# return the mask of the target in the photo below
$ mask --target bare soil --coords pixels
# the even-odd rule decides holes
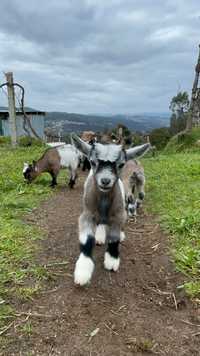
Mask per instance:
[[[90,286],[82,288],[75,286],[73,282],[73,270],[79,251],[77,222],[81,209],[82,190],[85,176],[81,175],[78,180],[78,184],[72,191],[65,187],[60,187],[57,193],[45,203],[29,217],[29,221],[38,225],[47,232],[46,239],[41,242],[41,247],[37,263],[41,265],[47,265],[50,277],[34,300],[17,306],[18,310],[21,314],[14,327],[9,330],[7,334],[10,339],[9,346],[0,355],[29,355],[98,356],[166,355],[173,356],[185,356],[200,355],[200,310],[197,303],[190,302],[181,290],[176,288],[183,283],[183,276],[175,271],[174,265],[170,262],[168,237],[162,232],[155,217],[148,215],[142,211],[135,221],[128,221],[126,228],[127,239],[121,244],[121,266],[117,273],[109,272],[103,269],[103,258],[105,246],[96,246],[95,253],[96,268]],[[24,332],[24,327],[28,322],[31,330]]]

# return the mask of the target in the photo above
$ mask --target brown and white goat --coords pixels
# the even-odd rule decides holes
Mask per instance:
[[[63,145],[47,149],[40,159],[37,161],[33,161],[33,164],[24,163],[23,174],[28,183],[30,183],[37,177],[43,173],[47,172],[51,175],[52,179],[51,186],[54,187],[57,183],[57,177],[61,168],[67,168],[70,170],[70,174],[69,187],[73,189],[77,176],[77,171],[79,164],[80,154],[74,146],[69,144],[70,145]]]
[[[74,143],[78,149],[86,155],[90,161],[91,165],[91,169],[84,185],[83,207],[83,211],[79,219],[79,230],[80,254],[75,266],[74,279],[75,283],[81,285],[87,284],[91,279],[94,269],[94,263],[92,257],[92,253],[95,243],[95,233],[98,225],[103,225],[106,231],[107,249],[105,253],[104,266],[107,270],[117,271],[120,263],[119,250],[119,244],[121,235],[126,221],[127,215],[125,207],[125,196],[124,187],[120,177],[122,169],[127,160],[128,160],[145,153],[150,145],[146,144],[125,150],[119,145],[111,144],[103,145],[95,142],[92,146],[81,140],[77,135],[73,134],[72,136]]]
[[[122,170],[121,178],[124,186],[125,192],[126,206],[127,212],[130,217],[137,214],[137,210],[143,201],[145,196],[145,190],[144,192],[145,184],[145,180],[144,169],[140,162],[136,160],[129,160],[124,166]]]

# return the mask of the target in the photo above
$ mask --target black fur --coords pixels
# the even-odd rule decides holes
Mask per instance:
[[[68,186],[72,189],[74,187],[76,180],[78,176],[77,173],[74,179],[72,178],[70,178],[70,180],[68,184]]]
[[[69,183],[68,184],[71,189],[73,188],[75,184],[75,180],[74,179],[70,179]]]
[[[112,257],[117,258],[119,257],[119,241],[114,241],[116,242],[109,242],[108,244],[107,251]]]
[[[33,169],[32,165],[29,165],[29,166],[23,174],[25,179],[30,183],[31,181],[31,173]]]
[[[51,176],[52,174],[52,181],[50,185],[50,187],[54,188],[57,184],[57,182],[56,175],[55,177],[52,173]]]
[[[100,224],[108,224],[108,218],[110,207],[110,203],[111,205],[110,198],[106,195],[108,194],[102,194],[101,198],[98,204],[98,210],[100,217],[99,225]]]
[[[89,170],[90,170],[91,166],[89,161],[87,157],[84,157],[82,169],[82,171]]]
[[[144,193],[143,192],[139,192],[138,196],[140,200],[144,200]]]
[[[95,240],[94,236],[90,235],[88,235],[86,243],[84,244],[81,243],[80,246],[80,252],[81,252],[86,256],[92,258],[92,252],[95,245]]]

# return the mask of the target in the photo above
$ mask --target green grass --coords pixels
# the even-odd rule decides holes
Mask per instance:
[[[147,178],[147,193],[150,211],[159,214],[162,226],[171,234],[171,249],[173,258],[177,269],[186,275],[186,283],[182,286],[190,296],[200,296],[200,153],[190,152],[171,154],[161,154],[154,158],[147,158],[143,160]]]
[[[33,159],[39,158],[41,154],[45,150],[45,146],[41,147],[19,148],[13,149],[8,146],[1,145],[0,148],[0,331],[6,322],[5,309],[8,314],[8,319],[12,309],[13,300],[30,299],[33,294],[35,294],[39,287],[38,282],[40,279],[45,278],[45,271],[40,267],[34,265],[33,254],[36,250],[37,243],[34,240],[41,238],[43,233],[37,228],[27,223],[23,216],[28,214],[35,208],[47,197],[52,194],[52,190],[49,185],[51,179],[49,175],[45,174],[38,178],[33,184],[29,185],[25,183],[22,175],[23,162],[29,162]],[[25,279],[30,275],[35,282],[33,286],[27,288],[25,284]],[[6,302],[1,303],[2,299]]]
[[[180,133],[179,134],[172,137],[169,141],[165,148],[165,152],[170,154],[171,153],[182,152],[183,150],[186,151],[193,151],[199,152],[199,147],[200,147],[198,142],[200,139],[200,128],[193,128],[192,130],[188,132]]]
[[[27,223],[24,217],[39,205],[41,201],[48,197],[53,192],[49,187],[50,179],[49,175],[43,175],[30,185],[24,183],[22,174],[23,162],[38,158],[46,147],[34,147],[11,149],[10,146],[0,145],[0,152],[0,331],[14,316],[14,306],[16,299],[20,302],[32,299],[40,289],[40,279],[49,278],[47,271],[41,266],[35,266],[33,255],[37,248],[36,240],[42,238],[43,232],[37,228]],[[147,178],[147,190],[148,204],[150,211],[159,214],[162,226],[171,234],[171,251],[177,269],[185,274],[185,282],[183,286],[188,294],[192,297],[200,295],[200,153],[190,151],[185,153],[161,154],[153,158],[149,157],[143,160]],[[59,179],[65,185],[65,171]],[[27,276],[32,278],[32,284],[26,285]]]

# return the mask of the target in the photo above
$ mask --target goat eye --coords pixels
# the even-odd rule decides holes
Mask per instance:
[[[118,166],[119,169],[122,169],[124,167],[124,163],[120,163]]]

